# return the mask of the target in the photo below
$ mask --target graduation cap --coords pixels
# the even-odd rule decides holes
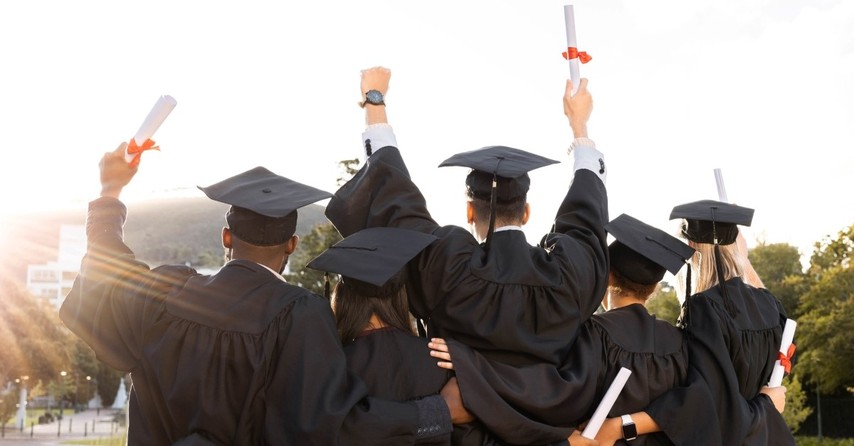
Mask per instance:
[[[342,275],[342,283],[362,295],[374,297],[391,297],[405,284],[402,272],[406,264],[438,238],[433,235],[406,229],[386,227],[376,227],[361,230],[345,238],[329,248],[308,263],[307,267],[322,271],[336,273]]]
[[[503,146],[491,146],[454,155],[441,163],[438,167],[455,166],[468,167],[472,169],[466,180],[466,184],[474,198],[490,200],[490,219],[486,242],[488,246],[495,223],[495,206],[497,201],[510,201],[525,196],[530,186],[530,179],[527,173],[532,170],[560,162],[522,150]]]
[[[682,218],[686,220],[681,231],[685,237],[696,243],[714,244],[714,257],[715,269],[726,309],[733,317],[739,312],[730,300],[724,278],[721,260],[720,246],[734,243],[737,239],[739,231],[738,225],[749,226],[752,221],[754,210],[723,202],[711,200],[701,200],[674,207],[669,219]],[[686,290],[686,300],[691,294],[691,280],[689,267]]]
[[[682,230],[684,234],[689,240],[699,243],[706,243],[722,245],[729,245],[736,241],[738,233],[738,225],[749,226],[755,210],[731,204],[712,200],[702,200],[677,206],[671,212],[670,219],[683,218],[687,221]]]
[[[675,275],[693,254],[695,250],[682,241],[625,213],[607,223],[604,227],[616,240],[609,245],[609,256],[612,268],[619,272],[623,276],[639,284],[648,285],[659,283],[667,270]]]
[[[199,187],[207,196],[213,200],[232,205],[226,215],[226,219],[233,234],[242,240],[254,245],[269,246],[285,243],[295,232],[297,219],[297,209],[320,200],[331,197],[330,193],[297,182],[278,175],[260,166],[206,187]]]

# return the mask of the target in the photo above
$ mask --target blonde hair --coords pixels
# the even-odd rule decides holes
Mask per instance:
[[[690,261],[690,267],[693,269],[692,274],[695,278],[692,294],[705,291],[717,285],[719,281],[714,259],[715,259],[714,244],[689,242],[689,245],[697,249]],[[740,254],[736,243],[719,246],[719,256],[724,282],[735,277],[740,277],[744,275],[745,269],[743,263],[743,258]]]

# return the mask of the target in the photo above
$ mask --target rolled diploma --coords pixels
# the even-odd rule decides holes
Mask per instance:
[[[791,319],[787,319],[784,328],[781,342],[780,353],[786,355],[788,354],[788,350],[793,341],[794,334],[797,323]],[[781,361],[777,360],[775,363],[768,386],[771,387],[778,387],[782,385],[782,380],[785,374],[785,367],[781,365]]]
[[[600,402],[582,433],[582,436],[589,439],[594,439],[598,433],[605,419],[610,411],[632,372],[624,367],[621,368]]]
[[[722,172],[720,168],[715,168],[714,171],[717,187],[719,201],[727,203],[729,202],[723,180],[722,176]]]
[[[166,95],[160,97],[151,110],[133,138],[138,146],[141,146],[147,139],[151,138],[177,104],[176,100],[170,96]],[[126,162],[130,163],[134,158],[136,154],[128,154],[126,151],[125,156]]]
[[[564,12],[565,16],[567,47],[572,47],[577,48],[573,5],[564,5]],[[568,58],[570,75],[573,85],[573,89],[572,93],[575,94],[579,86],[580,81],[579,60],[578,58]]]

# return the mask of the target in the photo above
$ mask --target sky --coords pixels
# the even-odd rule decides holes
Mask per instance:
[[[561,106],[569,65],[560,55],[566,45],[563,5],[574,4],[578,47],[594,58],[580,67],[595,101],[588,132],[607,160],[610,217],[626,213],[672,233],[676,225],[668,217],[673,205],[718,197],[713,170],[720,167],[730,201],[756,209],[752,227],[745,229],[749,243],[790,243],[807,258],[816,242],[854,223],[854,2],[841,0],[672,0],[628,1],[484,0],[413,2],[399,0],[257,1],[107,1],[16,0],[0,2],[0,132],[6,156],[0,165],[1,217],[29,212],[84,207],[99,191],[97,163],[103,153],[130,139],[160,95],[171,95],[179,103],[153,137],[162,150],[144,154],[139,173],[123,194],[125,201],[180,195],[203,196],[197,188],[260,165],[288,178],[334,192],[341,159],[364,158],[360,141],[364,123],[359,84],[360,69],[381,65],[393,70],[387,101],[389,118],[414,181],[422,188],[434,218],[442,224],[464,224],[463,167],[436,168],[440,162],[455,153],[492,145],[514,146],[563,162],[531,172],[532,217],[525,230],[533,244],[547,231],[571,178],[571,158],[565,153],[572,136]]]

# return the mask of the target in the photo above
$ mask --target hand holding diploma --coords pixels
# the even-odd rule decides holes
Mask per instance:
[[[791,319],[787,319],[783,331],[780,349],[778,355],[778,359],[775,363],[768,385],[770,387],[781,387],[783,376],[791,371],[791,361],[795,351],[795,344],[793,344],[793,338],[797,323]]]
[[[159,149],[150,138],[151,138],[177,104],[176,100],[170,96],[166,95],[160,97],[151,110],[135,135],[129,142],[125,152],[125,161],[133,166],[138,165],[143,151],[154,149]]]
[[[576,35],[576,31],[573,5],[565,5],[564,10],[566,29],[567,51],[563,53],[564,58],[569,61],[570,78],[573,84],[573,95],[578,90],[580,79],[579,61],[582,63],[587,63],[593,58],[585,52],[579,52],[577,48]]]
[[[621,367],[613,382],[609,387],[588,423],[584,429],[581,435],[586,438],[594,440],[598,432],[620,393],[625,385],[632,371],[624,367]]]

